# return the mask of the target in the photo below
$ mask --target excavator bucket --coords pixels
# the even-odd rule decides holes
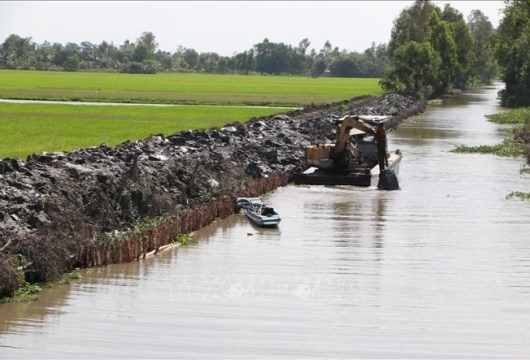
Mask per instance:
[[[377,185],[378,190],[400,190],[398,182],[397,177],[394,171],[389,169],[386,169],[381,172],[380,172],[379,176],[378,187]]]

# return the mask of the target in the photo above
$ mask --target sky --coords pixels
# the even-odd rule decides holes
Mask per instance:
[[[320,50],[326,41],[342,49],[361,52],[370,47],[373,41],[377,44],[389,42],[393,22],[403,9],[411,5],[413,1],[0,1],[0,43],[12,33],[24,37],[31,37],[33,42],[40,44],[46,41],[64,44],[71,42],[79,44],[85,40],[95,44],[107,41],[119,46],[126,40],[135,41],[145,32],[153,32],[161,50],[173,53],[181,46],[203,52],[213,52],[228,56],[247,50],[267,38],[272,42],[281,42],[295,46],[306,37],[311,43],[309,49]],[[466,19],[472,9],[480,9],[489,19],[494,27],[498,26],[501,15],[499,10],[504,7],[504,1],[432,1],[441,8],[447,3],[461,12]]]

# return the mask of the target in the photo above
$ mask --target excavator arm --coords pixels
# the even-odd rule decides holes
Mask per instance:
[[[365,125],[359,117],[360,116],[346,116],[341,118],[342,124],[337,134],[336,139],[335,145],[332,152],[331,156],[334,158],[338,157],[345,150],[350,133],[353,128],[357,129],[371,135],[376,135],[376,132],[369,127]]]

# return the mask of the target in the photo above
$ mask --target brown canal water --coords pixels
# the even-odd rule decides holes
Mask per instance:
[[[82,271],[82,280],[44,290],[37,302],[0,305],[0,358],[24,358],[348,358],[530,358],[530,204],[505,198],[510,191],[530,191],[530,177],[518,174],[524,159],[501,158],[488,155],[455,154],[448,152],[457,145],[496,144],[504,138],[497,125],[487,122],[483,115],[497,112],[496,87],[469,93],[442,105],[432,105],[420,116],[407,120],[391,136],[390,143],[404,152],[400,175],[401,191],[383,192],[370,188],[286,186],[264,197],[279,211],[283,219],[278,229],[256,229],[240,213],[211,225],[192,235],[199,242],[169,251],[145,261]]]

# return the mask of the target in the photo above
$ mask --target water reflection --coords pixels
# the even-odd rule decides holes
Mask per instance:
[[[38,329],[42,329],[45,325],[48,317],[61,316],[61,309],[67,302],[70,290],[70,286],[59,286],[52,289],[44,289],[41,294],[38,302],[12,303],[0,304],[0,346],[1,342],[2,334],[13,333],[24,333],[26,328],[30,327],[32,332],[39,334],[43,333]]]
[[[383,247],[383,240],[385,220],[386,213],[385,212],[386,206],[386,202],[384,198],[383,200],[383,195],[377,197],[376,202],[376,207],[374,223],[375,230],[374,235],[374,247],[379,249]]]

